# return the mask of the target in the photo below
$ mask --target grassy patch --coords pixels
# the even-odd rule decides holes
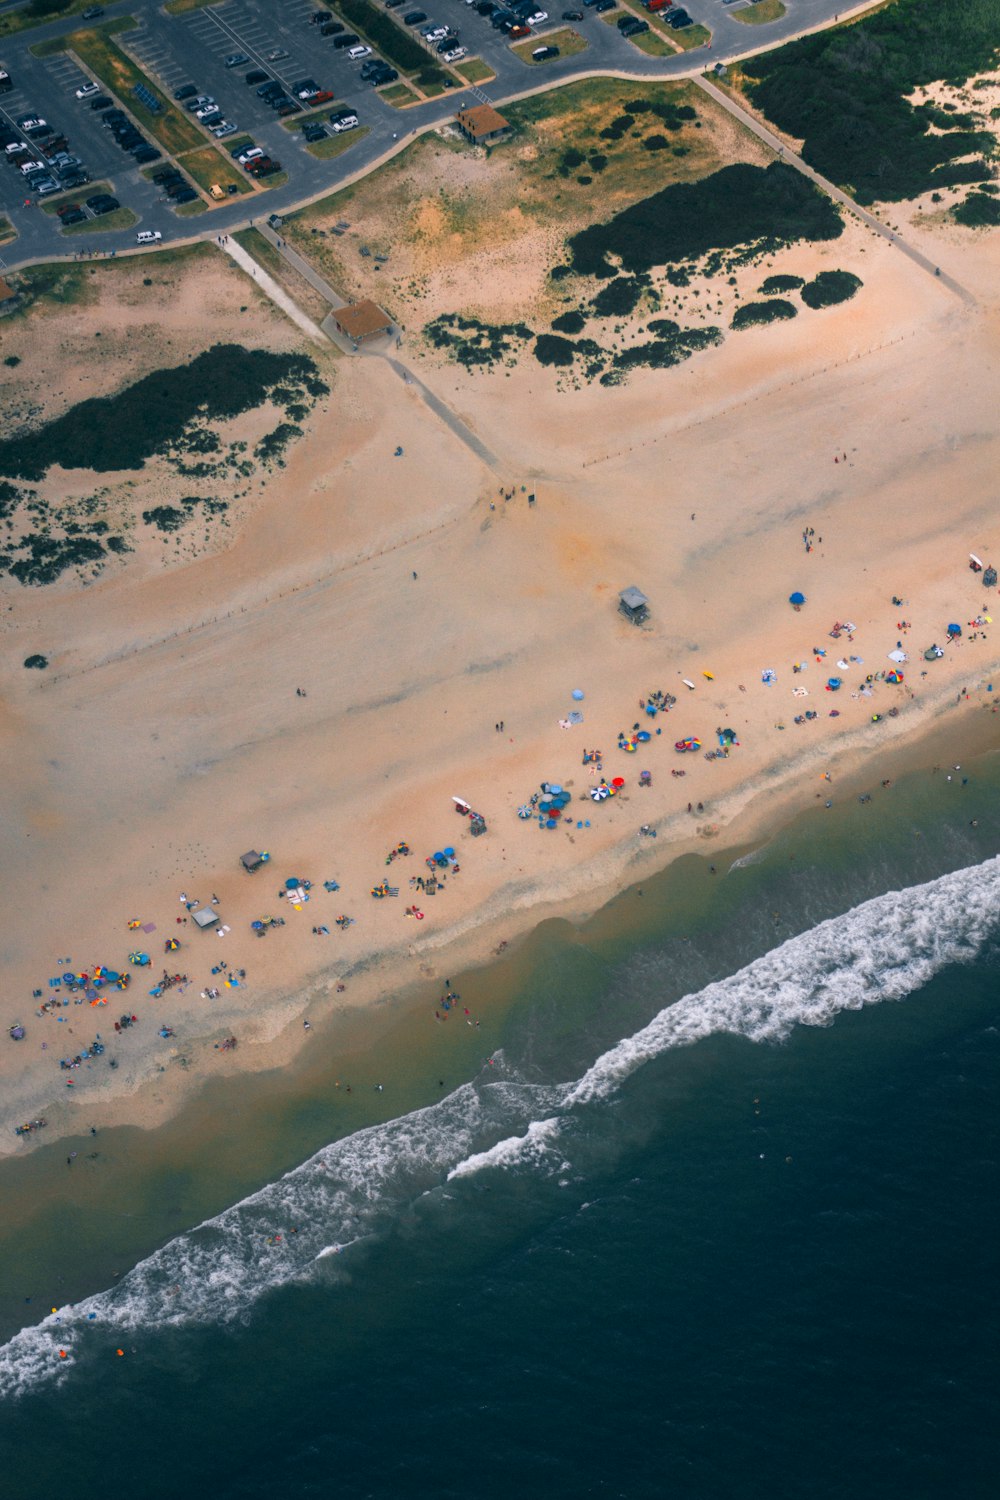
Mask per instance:
[[[842,220],[831,202],[795,170],[777,161],[765,168],[742,164],[725,167],[698,182],[673,184],[603,223],[594,224],[569,240],[573,269],[582,274],[608,275],[608,254],[618,258],[626,270],[645,273],[653,267],[698,259],[712,251],[724,251],[747,245],[761,251],[803,239],[818,241],[834,239],[842,233]]]
[[[977,152],[990,158],[995,148],[991,133],[961,127],[932,134],[936,118],[906,100],[920,86],[944,79],[954,84],[994,68],[998,38],[995,0],[937,0],[932,8],[923,0],[897,0],[894,4],[837,29],[808,37],[744,61],[740,67],[751,101],[781,130],[804,141],[802,156],[813,169],[851,190],[862,204],[915,197],[938,186],[945,170]]]
[[[0,473],[33,480],[41,479],[52,465],[109,472],[143,468],[146,459],[180,444],[196,419],[205,423],[230,419],[273,398],[285,405],[311,404],[327,391],[312,360],[305,356],[246,349],[238,345],[216,345],[185,365],[158,370],[110,397],[87,399],[43,426],[0,442]]]
[[[399,108],[404,108],[413,103],[419,102],[419,95],[406,84],[400,81],[390,85],[379,92],[382,98],[394,107]]]
[[[339,0],[338,8],[344,18],[373,44],[386,60],[400,71],[417,76],[418,85],[425,91],[436,86],[439,92],[450,74],[434,61],[423,46],[407,31],[400,27],[391,14],[379,9],[368,0]]]
[[[512,366],[517,363],[517,354],[521,345],[534,336],[532,329],[523,324],[489,325],[474,317],[470,318],[446,312],[425,326],[424,334],[433,347],[447,350],[456,361],[469,369],[476,367],[492,368],[497,364]]]
[[[75,201],[99,193],[111,193],[110,184],[106,181],[95,183],[87,183],[84,188],[72,189],[53,196],[41,203],[42,212],[49,215],[54,215],[61,206],[70,201]]]
[[[232,183],[236,186],[238,193],[247,193],[253,191],[248,178],[230,157],[213,147],[207,146],[177,158],[178,164],[200,187],[208,191],[214,183],[225,189]]]
[[[368,127],[360,127],[351,131],[328,135],[325,139],[311,143],[306,148],[309,154],[324,160],[336,157],[343,153],[369,133]]]
[[[696,23],[689,27],[678,30],[671,30],[670,35],[680,49],[689,50],[707,45],[711,41],[712,33],[708,28]]]
[[[748,25],[759,25],[774,21],[782,17],[787,13],[787,9],[781,0],[758,0],[758,3],[750,5],[737,11],[730,12],[733,19]]]
[[[176,107],[151,80],[112,40],[106,27],[73,33],[67,40],[68,47],[105,87],[119,98],[130,114],[173,155],[203,146],[205,138],[191,120]],[[145,85],[163,106],[163,114],[155,114],[136,97],[133,90],[136,85]]]
[[[0,216],[0,243],[4,243],[16,237],[16,232],[10,220],[3,216]]]
[[[61,230],[63,235],[72,235],[92,233],[103,233],[128,228],[138,222],[137,215],[125,205],[108,213],[81,223],[71,225]]]
[[[481,58],[471,58],[457,65],[454,70],[467,82],[471,84],[478,84],[490,81],[496,76],[494,72]]]
[[[644,53],[651,56],[662,56],[675,54],[676,50],[667,38],[658,31],[652,29],[648,31],[627,39],[631,44]]]
[[[541,38],[533,37],[523,42],[517,43],[509,49],[524,62],[530,65],[535,65],[535,60],[532,56],[533,51],[541,47],[553,46],[558,48],[561,56],[575,55],[585,50],[588,44],[582,36],[571,28],[564,28]],[[555,61],[554,58],[542,59],[542,63]]]
[[[176,215],[180,217],[191,217],[208,211],[209,205],[203,200],[199,198],[183,204],[176,205],[173,210]]]

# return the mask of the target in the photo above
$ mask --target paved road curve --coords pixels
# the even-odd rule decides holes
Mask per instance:
[[[219,71],[218,48],[233,46],[244,18],[260,14],[271,38],[297,49],[315,71],[322,69],[340,99],[353,94],[369,133],[341,157],[325,162],[308,155],[274,118],[249,128],[272,152],[279,151],[290,167],[290,181],[281,188],[224,203],[196,221],[180,221],[133,168],[122,199],[139,214],[141,224],[161,230],[164,246],[228,234],[267,214],[285,212],[323,196],[364,174],[420,134],[450,118],[460,105],[476,102],[470,90],[457,91],[399,112],[370,90],[363,94],[344,56],[325,51],[316,59],[314,35],[306,23],[312,0],[227,0],[183,18],[168,18],[155,0],[134,0],[129,4],[108,6],[108,13],[135,15],[140,27],[126,35],[129,46],[169,89],[189,77],[215,90],[224,105],[227,80]],[[707,66],[763,50],[850,13],[838,9],[839,0],[788,0],[788,13],[777,22],[753,29],[738,23],[722,0],[691,0],[691,11],[714,30],[711,47],[661,58],[646,57],[591,11],[579,28],[589,44],[585,53],[560,58],[542,68],[525,65],[482,19],[455,0],[432,0],[430,10],[459,25],[466,40],[498,73],[487,91],[498,105],[568,81],[603,75],[640,79],[696,77]],[[55,123],[84,138],[81,151],[100,173],[100,155],[109,145],[94,116],[72,98],[72,62],[65,58],[38,60],[29,47],[79,28],[79,17],[31,29],[0,44],[0,59],[23,84],[25,105],[51,109]],[[135,252],[135,229],[64,239],[52,217],[21,203],[9,170],[0,183],[0,206],[18,229],[18,240],[0,252],[7,269],[36,262],[73,258],[74,252]],[[229,81],[244,117],[252,106],[241,80],[232,75]],[[104,175],[112,178],[122,163],[120,153]],[[46,103],[59,79],[64,96]],[[212,26],[220,32],[218,46],[209,49]]]

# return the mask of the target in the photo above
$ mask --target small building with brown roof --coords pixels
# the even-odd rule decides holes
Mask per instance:
[[[459,129],[467,140],[474,144],[484,144],[499,138],[511,129],[509,122],[490,104],[484,104],[460,111],[454,116]]]
[[[393,324],[392,318],[374,302],[366,299],[334,310],[333,320],[337,330],[356,344],[363,342],[382,333],[387,333],[391,331]]]

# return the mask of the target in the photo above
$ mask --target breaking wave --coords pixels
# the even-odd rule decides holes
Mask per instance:
[[[876,897],[787,941],[739,971],[665,1007],[647,1026],[606,1051],[576,1082],[532,1085],[506,1074],[501,1054],[484,1076],[429,1107],[366,1129],[325,1148],[277,1181],[172,1241],[135,1266],[115,1287],[66,1307],[13,1337],[0,1351],[0,1395],[12,1397],[67,1375],[87,1354],[88,1345],[131,1330],[245,1318],[263,1295],[282,1285],[336,1275],[341,1253],[350,1261],[358,1246],[391,1230],[403,1210],[433,1189],[490,1171],[537,1170],[546,1160],[565,1167],[575,1121],[614,1095],[630,1075],[664,1052],[723,1032],[760,1042],[780,1041],[797,1025],[827,1025],[843,1010],[906,997],[948,965],[974,961],[1000,922],[1000,857],[918,886]]]

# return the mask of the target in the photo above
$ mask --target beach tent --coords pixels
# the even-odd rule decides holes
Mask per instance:
[[[648,616],[648,598],[636,586],[630,586],[619,593],[619,610],[634,624],[642,624]]]
[[[252,850],[240,856],[240,863],[244,870],[249,873],[254,873],[269,859],[269,855],[265,853],[263,854],[255,850]]]
[[[830,677],[827,682],[827,690],[834,692],[839,690],[842,685],[842,679],[835,677]]]
[[[983,583],[985,587],[990,588],[997,586],[998,575],[995,567],[989,566],[985,570],[983,576]]]
[[[213,908],[207,906],[199,909],[192,913],[192,919],[199,928],[206,930],[218,925],[219,920],[218,915]]]
[[[888,659],[896,663],[901,664],[906,662],[908,658],[906,652],[898,648],[888,653]]]
[[[956,638],[961,637],[963,631],[959,623],[949,623],[947,627],[947,633],[950,638]]]
[[[923,653],[925,660],[931,661],[943,658],[943,651],[937,645],[933,645]]]

